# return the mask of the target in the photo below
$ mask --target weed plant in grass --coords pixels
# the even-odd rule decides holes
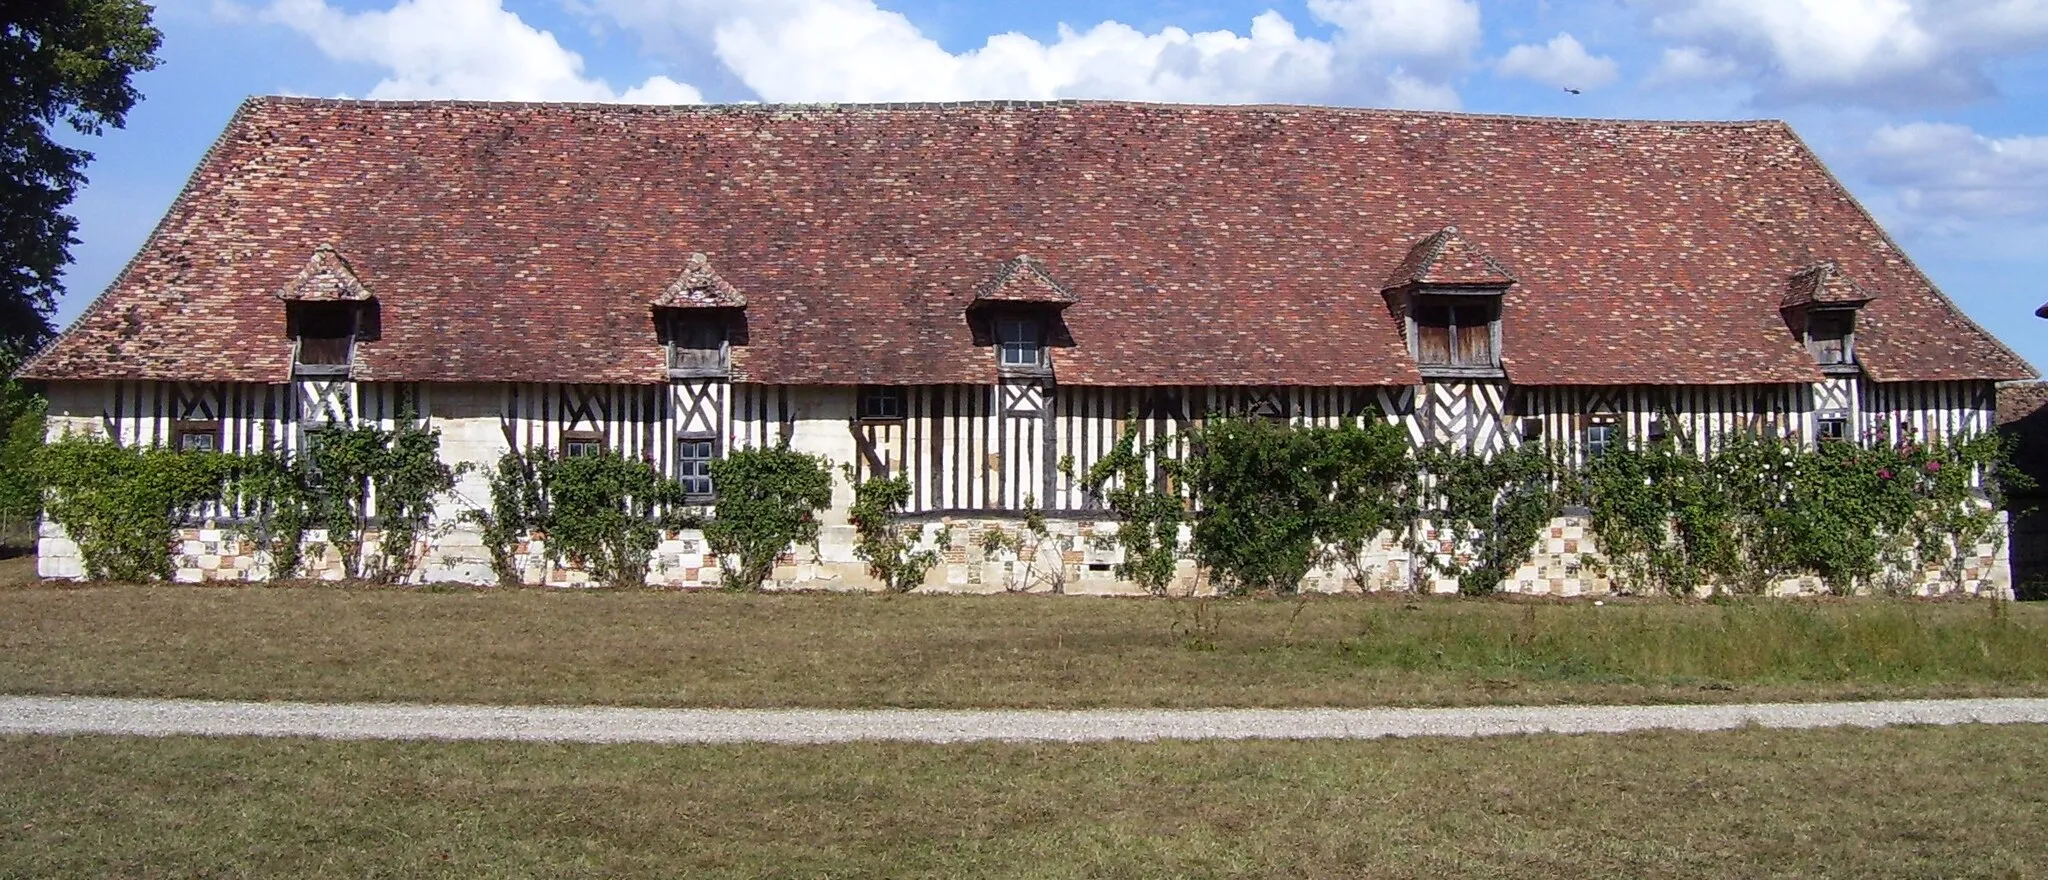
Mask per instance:
[[[2048,727],[2013,726],[1876,730],[1751,731],[1356,742],[1223,742],[1090,745],[599,746],[75,737],[0,739],[0,876],[48,878],[264,877],[295,878],[861,877],[1118,878],[1243,877],[2032,877],[2048,864],[2048,838],[2038,832],[2048,809]]]
[[[770,595],[511,591],[428,592],[384,589],[133,586],[0,590],[0,692],[261,699],[766,707],[1342,706],[1581,702],[1675,702],[2048,694],[2048,607],[1970,602],[1856,601],[1608,604],[1351,597],[1200,602],[1009,596]]]

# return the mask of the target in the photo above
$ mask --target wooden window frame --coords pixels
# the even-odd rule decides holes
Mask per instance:
[[[291,303],[287,304],[292,344],[291,366],[294,377],[347,377],[351,372],[354,360],[354,350],[363,329],[362,304],[353,302],[345,303],[320,302],[316,303]],[[323,336],[309,337],[304,333],[305,325],[316,311],[330,311],[346,313],[347,333],[336,337]],[[344,351],[340,363],[301,363],[302,352],[307,338],[318,339],[341,339]]]
[[[669,378],[717,378],[730,376],[731,338],[729,322],[721,314],[704,314],[685,309],[672,309],[665,322],[664,354]],[[677,365],[677,353],[687,332],[701,327],[716,334],[717,352],[712,363]]]
[[[179,452],[187,451],[183,439],[188,435],[210,435],[212,439],[212,449],[201,451],[225,452],[223,424],[220,420],[181,420],[172,422],[170,433],[173,448]]]
[[[1587,420],[1581,431],[1581,444],[1587,460],[1601,457],[1615,448],[1618,438],[1618,421],[1611,417],[1595,417]],[[1601,431],[1602,435],[1596,446],[1594,435],[1595,430]]]
[[[907,408],[907,397],[904,386],[894,385],[860,385],[856,392],[856,419],[863,423],[895,423],[904,421]],[[892,400],[891,413],[884,414],[870,409],[870,400]]]
[[[1405,322],[1410,356],[1424,377],[1454,377],[1498,378],[1504,376],[1502,352],[1502,296],[1499,291],[1488,289],[1469,290],[1434,290],[1410,294]],[[1450,363],[1423,362],[1419,314],[1424,309],[1446,309],[1446,343]],[[1462,345],[1467,334],[1484,334],[1486,342],[1486,363],[1462,363]],[[1460,324],[1459,313],[1469,309],[1482,309],[1486,316],[1483,328],[1480,323]]]
[[[1836,412],[1816,413],[1814,425],[1814,436],[1816,444],[1827,442],[1841,442],[1852,441],[1854,438],[1850,424],[1850,419],[1847,414]],[[1828,436],[1828,428],[1831,424],[1839,427],[1839,432],[1834,436]]]
[[[1050,347],[1048,343],[1050,323],[1044,315],[1013,310],[992,314],[990,329],[994,341],[995,355],[999,374],[1009,376],[1047,376],[1051,370]],[[1006,357],[1010,344],[1005,338],[1005,329],[1022,326],[1029,329],[1033,336],[1036,361],[1027,364],[1007,362]]]
[[[609,444],[603,432],[587,430],[563,431],[558,444],[558,456],[564,459],[589,455],[588,452],[577,454],[571,454],[572,445],[595,443],[599,453],[610,450]]]
[[[685,488],[685,504],[708,504],[715,501],[717,488],[710,474],[709,464],[718,460],[723,455],[719,435],[709,432],[691,432],[677,435],[675,439],[675,479]],[[682,444],[695,444],[700,443],[709,444],[710,454],[703,459],[683,456]],[[686,463],[705,461],[705,471],[701,476],[683,473]],[[698,479],[703,480],[706,491],[691,491],[690,481]]]
[[[1838,308],[1814,309],[1810,308],[1806,315],[1805,345],[1810,355],[1824,371],[1855,371],[1858,367],[1855,346],[1855,335],[1857,310],[1853,308]],[[1825,339],[1814,332],[1817,319],[1828,324],[1839,322],[1840,355],[1838,360],[1827,360],[1822,343],[1835,341],[1837,337],[1831,332]]]

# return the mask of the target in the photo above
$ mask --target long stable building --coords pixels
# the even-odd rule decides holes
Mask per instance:
[[[1786,125],[1550,119],[1309,107],[1224,107],[1064,101],[910,105],[669,107],[251,98],[236,115],[142,250],[78,322],[24,371],[50,388],[53,431],[97,431],[127,442],[236,450],[294,446],[311,424],[417,413],[442,431],[447,458],[489,464],[509,448],[539,446],[570,454],[601,447],[648,459],[711,499],[706,463],[733,448],[787,441],[857,470],[909,476],[915,513],[1000,529],[1033,505],[1076,525],[1045,561],[1069,581],[1113,589],[1108,553],[1081,539],[1098,515],[1074,480],[1130,426],[1167,435],[1214,412],[1251,412],[1308,423],[1377,416],[1403,424],[1415,441],[1494,449],[1538,439],[1580,457],[1626,439],[1668,434],[1702,446],[1732,431],[1875,441],[1992,430],[1997,381],[2034,377],[2033,368],[1971,321],[1931,284]],[[488,581],[456,514],[487,499],[481,475],[460,485],[424,577]],[[851,489],[842,481],[821,557],[785,567],[786,583],[862,582],[842,524]],[[1024,563],[957,546],[933,583],[986,589]],[[715,567],[695,540],[678,535],[657,554],[657,582],[706,583]],[[1577,567],[1539,547],[1520,589],[1579,590]],[[180,576],[245,577],[261,564],[203,552]],[[76,547],[46,525],[43,573],[76,575]],[[533,580],[573,579],[534,560]]]

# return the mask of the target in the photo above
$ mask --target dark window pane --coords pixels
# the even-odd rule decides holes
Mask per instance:
[[[1842,418],[1822,418],[1817,421],[1817,436],[1823,440],[1843,440],[1848,438],[1847,427],[1847,420]]]
[[[217,434],[209,431],[186,431],[179,434],[177,440],[177,447],[182,451],[204,451],[208,452],[217,451]]]
[[[1586,452],[1589,457],[1599,457],[1607,453],[1612,445],[1615,433],[1612,425],[1589,425],[1585,431],[1586,443]]]
[[[893,419],[902,417],[902,389],[894,386],[872,386],[863,390],[860,397],[859,416],[866,419]]]

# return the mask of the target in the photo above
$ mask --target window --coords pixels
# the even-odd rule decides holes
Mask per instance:
[[[891,420],[904,418],[903,389],[899,386],[863,386],[860,392],[858,414],[859,418],[865,420]]]
[[[353,303],[294,303],[289,306],[288,318],[295,341],[295,371],[304,374],[348,374],[357,324],[357,305]]]
[[[688,498],[705,499],[712,496],[711,464],[715,458],[716,439],[709,437],[686,437],[678,441],[677,464],[677,478]]]
[[[1540,442],[1544,436],[1544,426],[1541,417],[1523,417],[1520,421],[1520,435],[1523,442],[1527,443]]]
[[[1820,441],[1845,440],[1849,438],[1847,426],[1849,420],[1840,416],[1822,416],[1817,419],[1816,426],[1816,436]]]
[[[1808,345],[1817,362],[1822,365],[1839,365],[1853,363],[1852,335],[1853,325],[1853,313],[1846,310],[1823,310],[1810,313],[1808,317]]]
[[[561,456],[567,458],[584,457],[598,455],[605,451],[605,442],[602,434],[596,432],[578,431],[564,432],[561,442]]]
[[[1000,367],[1034,369],[1044,366],[1041,322],[1026,318],[1002,318],[997,321],[997,334]]]
[[[1614,424],[1589,424],[1585,431],[1585,445],[1588,458],[1597,458],[1606,454],[1612,447],[1616,438],[1616,430]]]
[[[1477,301],[1472,297],[1461,297],[1456,302],[1447,297],[1418,299],[1412,311],[1415,328],[1416,358],[1420,365],[1477,368],[1496,368],[1499,364],[1493,341],[1493,323],[1498,311],[1498,303]]]
[[[696,376],[711,375],[725,375],[728,371],[726,329],[723,320],[716,316],[696,314],[679,314],[671,318],[669,329],[669,369],[672,375]]]
[[[191,451],[214,452],[220,451],[220,426],[218,422],[180,422],[174,425],[174,438],[175,448],[180,451]]]

